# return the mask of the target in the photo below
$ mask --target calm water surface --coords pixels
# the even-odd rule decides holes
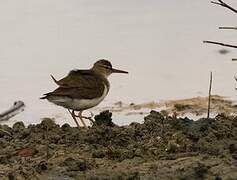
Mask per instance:
[[[228,54],[222,55],[218,53],[221,47],[203,44],[202,40],[216,40],[235,44],[236,31],[218,31],[218,26],[236,25],[235,14],[223,8],[211,4],[205,0],[194,1],[186,0],[175,1],[171,0],[129,0],[125,1],[107,0],[13,0],[11,1],[0,1],[0,84],[1,94],[0,111],[7,109],[15,100],[23,100],[27,107],[25,111],[12,119],[9,124],[21,119],[26,123],[38,123],[42,117],[54,117],[61,123],[68,122],[69,116],[66,110],[39,99],[42,94],[57,88],[48,75],[52,74],[58,79],[66,75],[69,70],[77,68],[89,68],[98,58],[105,58],[111,60],[114,66],[129,71],[130,75],[114,75],[110,76],[111,90],[104,102],[100,106],[107,106],[121,100],[127,103],[136,102],[134,103],[172,99],[187,98],[195,96],[203,96],[207,95],[209,73],[213,70],[214,76],[213,93],[227,96],[235,100],[237,93],[234,89],[235,83],[233,77],[237,70],[237,63],[230,60],[237,57],[237,52],[231,48]],[[129,117],[125,117],[121,114],[116,114],[115,122],[126,124],[126,118],[130,121]],[[233,5],[237,8],[237,2],[229,0]]]

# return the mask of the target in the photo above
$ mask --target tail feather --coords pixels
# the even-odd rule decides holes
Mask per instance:
[[[55,79],[53,75],[50,75],[54,82],[58,85],[59,85],[57,80]]]
[[[51,93],[45,93],[47,94],[43,94],[42,98],[41,96],[40,99],[47,99],[48,97]]]
[[[49,93],[43,94],[42,98],[41,96],[40,99],[47,99],[50,94],[51,94],[51,92]],[[54,82],[58,85],[59,85],[59,82],[55,79],[53,75],[50,75]]]
[[[40,97],[40,99],[46,99],[48,97],[46,96],[42,96],[44,97]]]

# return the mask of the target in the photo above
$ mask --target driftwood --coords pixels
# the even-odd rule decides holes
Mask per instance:
[[[8,120],[17,114],[23,111],[24,111],[25,106],[24,102],[20,101],[16,101],[16,103],[15,101],[12,107],[11,107],[7,110],[1,113],[0,114],[0,121],[4,121]]]

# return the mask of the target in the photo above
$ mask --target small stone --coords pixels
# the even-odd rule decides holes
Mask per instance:
[[[67,123],[66,123],[61,126],[61,127],[63,131],[67,131],[71,128],[69,124]]]
[[[20,122],[17,122],[14,124],[12,128],[14,132],[21,132],[24,128],[25,130],[25,126],[23,122],[22,121],[18,121]]]
[[[116,125],[112,122],[112,114],[113,113],[109,112],[109,110],[107,110],[100,113],[100,114],[95,116],[95,124],[97,125],[101,125],[110,126],[112,127]]]
[[[44,118],[40,124],[42,127],[42,128],[47,129],[45,128],[52,129],[57,126],[58,125],[56,125],[54,120],[50,118]]]

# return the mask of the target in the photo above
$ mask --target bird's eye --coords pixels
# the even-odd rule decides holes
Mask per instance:
[[[111,69],[111,67],[107,66],[102,66],[107,69]]]

